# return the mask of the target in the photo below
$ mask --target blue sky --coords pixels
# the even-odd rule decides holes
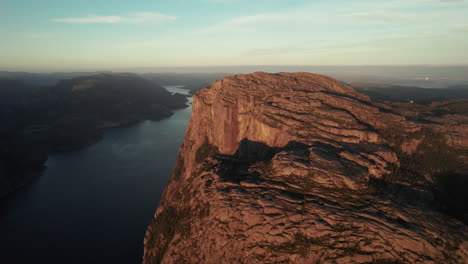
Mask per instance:
[[[2,0],[0,7],[0,70],[27,70],[32,71],[65,70],[85,70],[151,67],[234,65],[411,65],[415,64],[452,65],[468,65],[468,2],[461,0],[355,0],[351,1],[319,0],[172,0],[168,1],[148,0],[82,0],[78,1],[56,0]]]

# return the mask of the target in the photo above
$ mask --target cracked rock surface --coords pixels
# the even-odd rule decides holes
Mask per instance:
[[[385,104],[372,102],[368,97],[326,76],[304,73],[254,73],[225,78],[202,90],[194,97],[193,112],[175,169],[158,208],[145,236],[144,263],[466,263],[468,256],[468,229],[464,224],[435,210],[424,201],[432,196],[421,184],[407,185],[407,195],[396,197],[378,191],[370,182],[381,179],[392,172],[390,168],[401,164],[394,147],[383,132],[397,127],[402,134],[420,131],[429,125],[411,121]],[[407,139],[401,142],[401,150],[409,152],[422,141]],[[458,130],[451,134],[451,142],[464,142],[467,130]]]

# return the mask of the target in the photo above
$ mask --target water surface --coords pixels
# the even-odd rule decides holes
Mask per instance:
[[[146,121],[130,127],[109,129],[104,134],[103,140],[79,151],[49,156],[45,173],[32,184],[22,189],[2,202],[0,209],[0,263],[141,263],[144,234],[156,208],[176,160],[178,151],[183,139],[187,122],[190,117],[191,107],[174,112],[172,117],[158,122]],[[177,86],[168,86],[167,89],[174,92],[188,92]]]

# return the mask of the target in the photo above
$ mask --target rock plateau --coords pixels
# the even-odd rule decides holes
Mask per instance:
[[[253,74],[227,77],[198,92],[194,97],[193,111],[173,174],[145,237],[144,263],[466,263],[468,256],[468,229],[462,222],[438,210],[432,187],[436,181],[435,174],[445,171],[445,167],[415,168],[409,161],[425,155],[427,147],[438,161],[442,156],[451,157],[443,151],[466,149],[467,121],[465,116],[451,114],[450,118],[429,116],[421,121],[397,111],[395,105],[375,102],[352,88],[326,76],[304,73]],[[453,159],[461,160],[456,169],[464,168],[466,158],[458,151],[452,151]],[[438,152],[432,151],[436,144],[423,145],[429,140],[440,143]]]

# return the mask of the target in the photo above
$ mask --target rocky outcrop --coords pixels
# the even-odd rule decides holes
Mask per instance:
[[[393,182],[398,188],[381,187],[401,165],[402,145],[412,143],[418,148],[420,138],[404,136],[420,133],[425,129],[423,124],[411,121],[388,105],[371,101],[368,97],[328,77],[305,73],[255,73],[225,78],[202,90],[194,97],[193,112],[173,174],[145,237],[144,263],[462,263],[468,259],[468,230],[462,223],[435,210],[427,202],[434,198],[426,187],[432,179],[418,179],[409,184],[405,177]]]

